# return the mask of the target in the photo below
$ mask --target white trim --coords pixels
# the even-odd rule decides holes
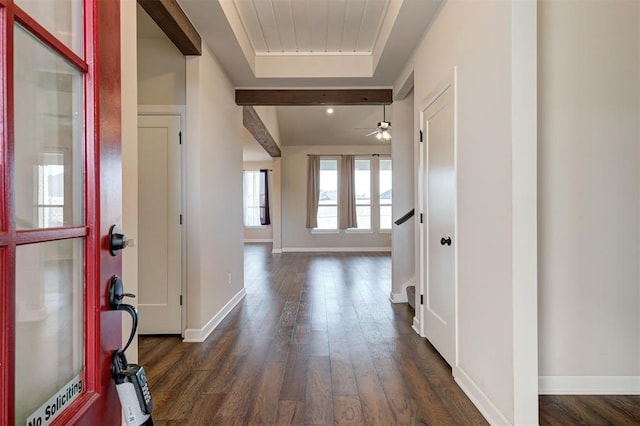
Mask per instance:
[[[210,334],[242,299],[246,296],[246,292],[243,287],[220,311],[209,320],[205,326],[199,329],[186,329],[184,332],[184,337],[183,342],[203,342]]]
[[[361,228],[363,229],[357,228],[348,228],[344,230],[346,235],[347,234],[373,234],[374,232],[372,228],[367,229]]]
[[[138,115],[180,115],[184,118],[186,110],[186,105],[138,105]]]
[[[420,321],[419,320],[416,316],[414,316],[413,321],[412,328],[416,334],[417,334],[422,337],[424,337],[421,333]]]
[[[272,249],[272,254],[282,254],[283,250],[282,252],[282,249]]]
[[[537,87],[537,29],[538,25],[536,1],[514,1],[511,6],[511,194],[511,290],[513,386],[512,390],[513,410],[511,421],[515,424],[539,424],[538,341],[538,215],[538,175],[537,154],[538,150]]]
[[[488,422],[492,425],[507,425],[511,424],[496,406],[492,403],[490,399],[465,372],[460,366],[453,367],[453,376],[455,381],[478,409]]]
[[[289,252],[353,252],[391,252],[391,247],[302,247],[298,248],[294,247],[287,248],[282,248],[282,253]]]
[[[402,285],[401,290],[399,293],[395,293],[391,290],[389,298],[392,303],[408,303],[408,299],[407,295],[406,290],[408,286],[414,285],[415,276]]]
[[[640,395],[640,376],[539,376],[538,380],[539,384],[539,394],[546,395]]]
[[[313,228],[310,230],[311,234],[339,234],[341,230],[337,229],[325,229],[317,228]]]
[[[244,243],[272,243],[273,241],[273,239],[244,239]]]

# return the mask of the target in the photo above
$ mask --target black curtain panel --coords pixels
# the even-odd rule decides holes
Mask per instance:
[[[269,199],[268,169],[261,169],[260,172],[260,219],[261,225],[270,225]]]

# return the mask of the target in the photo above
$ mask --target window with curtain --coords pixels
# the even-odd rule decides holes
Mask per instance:
[[[386,157],[381,157],[379,160],[379,199],[380,229],[390,230],[392,227],[392,162],[391,158]]]
[[[321,158],[320,161],[319,191],[317,221],[317,229],[338,229],[338,158]]]
[[[356,207],[357,221],[357,229],[365,229],[367,230],[372,228],[371,215],[372,207],[371,203],[372,199],[371,194],[372,187],[371,182],[371,160],[363,158],[356,158],[354,174],[355,180]]]
[[[244,171],[244,225],[247,227],[262,227],[260,218],[261,208],[260,200],[261,190],[261,173],[258,171]]]

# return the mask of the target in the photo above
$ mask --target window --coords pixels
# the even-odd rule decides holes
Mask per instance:
[[[247,227],[262,227],[260,219],[260,200],[261,186],[260,171],[244,171],[244,225]]]
[[[371,159],[366,159],[356,158],[355,163],[355,185],[356,203],[357,225],[357,229],[364,229],[368,230],[372,228],[371,217]]]
[[[338,229],[338,196],[337,192],[338,186],[338,158],[320,158],[320,185],[318,209],[317,220],[317,229]]]
[[[389,158],[379,158],[379,195],[380,229],[390,230],[392,227],[392,160]]]

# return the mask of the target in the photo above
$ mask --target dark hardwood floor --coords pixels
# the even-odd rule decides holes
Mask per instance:
[[[406,304],[392,305],[388,299],[391,276],[391,260],[387,254],[287,254],[271,256],[270,245],[252,245],[245,246],[245,283],[247,296],[203,343],[182,343],[179,337],[140,337],[140,361],[147,373],[155,405],[153,416],[155,425],[259,425],[294,424],[331,425],[410,424],[465,425],[486,424],[485,420],[452,379],[451,370],[428,342],[415,334],[411,328],[413,313]],[[599,398],[565,402],[561,397],[542,397],[541,402],[541,421],[545,424],[640,424],[639,399],[606,400]]]

